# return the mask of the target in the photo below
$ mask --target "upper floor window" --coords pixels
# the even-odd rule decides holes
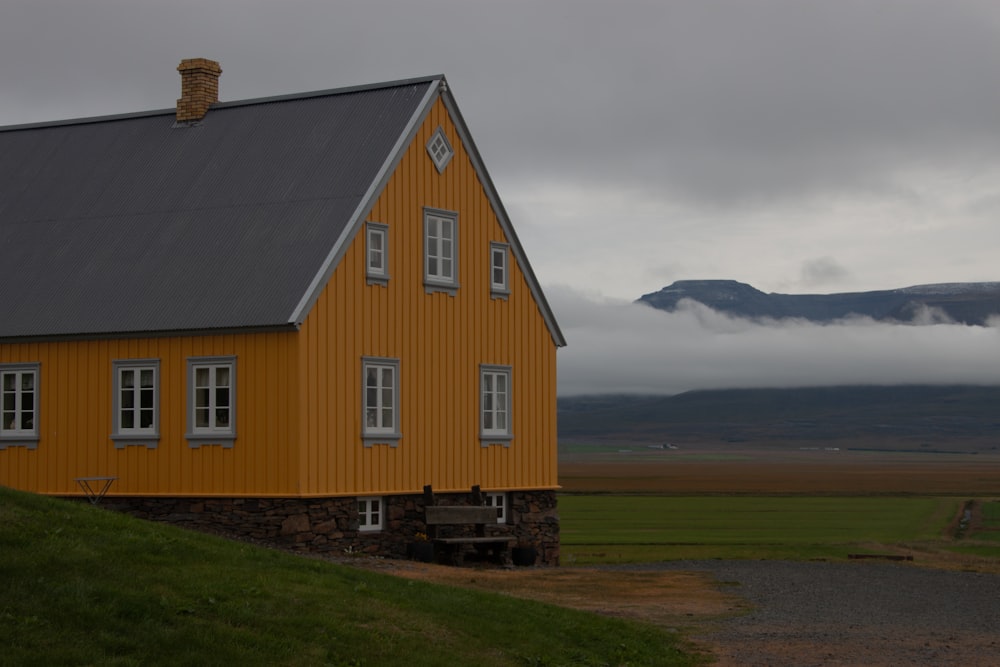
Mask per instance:
[[[113,409],[114,419],[111,439],[116,442],[116,447],[120,448],[130,443],[155,447],[159,437],[159,397],[158,392],[159,360],[122,360],[113,362],[114,376],[114,386]]]
[[[491,242],[490,247],[490,283],[491,295],[496,297],[505,298],[509,293],[509,273],[508,268],[509,248],[507,244],[496,242]]]
[[[429,155],[436,168],[439,173],[443,172],[446,167],[454,155],[454,151],[449,141],[442,128],[438,127],[429,140],[426,146]]]
[[[366,272],[368,284],[387,284],[389,278],[388,265],[388,225],[369,221],[366,225]]]
[[[362,363],[363,391],[362,438],[366,446],[385,443],[393,446],[397,445],[400,438],[399,427],[399,361],[395,359],[373,358],[363,358]]]
[[[34,449],[39,439],[38,414],[38,391],[40,363],[29,363],[25,364],[0,364],[0,448],[12,445],[21,445]]]
[[[512,438],[511,423],[511,368],[506,366],[481,365],[480,370],[481,398],[480,432],[481,442],[485,445],[492,441],[503,441],[506,446]]]
[[[236,436],[235,416],[236,396],[236,356],[192,358],[188,360],[188,432],[186,437],[192,447],[208,444],[220,444],[227,448],[232,447]]]
[[[430,209],[424,209],[424,277],[425,285],[429,291],[445,291],[454,294],[458,287],[457,274],[458,269],[457,246],[457,213]]]

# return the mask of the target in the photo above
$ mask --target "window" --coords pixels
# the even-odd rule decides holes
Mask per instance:
[[[510,418],[511,406],[511,368],[507,366],[498,366],[482,365],[481,370],[481,438],[483,446],[490,443],[486,441],[503,441],[506,446],[512,438]]]
[[[370,222],[366,224],[366,269],[368,284],[377,284],[384,285],[388,283],[389,276],[388,269],[388,226],[380,223]]]
[[[442,128],[438,127],[431,137],[426,146],[429,155],[439,173],[443,172],[453,156],[454,151]]]
[[[148,447],[155,447],[159,439],[159,391],[158,386],[159,360],[122,360],[113,362],[114,379],[113,418],[112,439],[118,448],[122,448],[127,444],[144,444]]]
[[[398,406],[399,392],[399,361],[394,359],[372,358],[362,359],[363,396],[362,415],[362,438],[366,447],[375,444],[389,444],[396,447],[400,438]]]
[[[508,263],[508,245],[503,243],[495,242],[491,242],[490,247],[490,283],[491,295],[495,297],[504,298],[509,294]]]
[[[458,287],[457,276],[457,213],[425,209],[424,218],[424,280],[427,291],[444,291],[454,294]]]
[[[496,508],[497,516],[497,522],[502,524],[507,522],[507,497],[506,493],[498,492],[485,492],[485,506]]]
[[[367,498],[358,498],[359,531],[377,531],[382,529],[382,499],[378,497],[371,497]]]
[[[225,447],[232,447],[236,436],[235,426],[236,386],[235,379],[236,357],[209,357],[188,359],[188,429],[187,438],[191,447],[197,447],[207,444],[220,444]]]
[[[11,445],[24,446],[33,449],[37,447],[39,437],[38,418],[38,389],[40,364],[36,363],[27,364],[8,364],[0,365],[0,449]]]

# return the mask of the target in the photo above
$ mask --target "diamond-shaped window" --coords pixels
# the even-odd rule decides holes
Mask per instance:
[[[431,137],[426,146],[428,153],[440,174],[444,170],[455,153],[442,128],[440,126]]]

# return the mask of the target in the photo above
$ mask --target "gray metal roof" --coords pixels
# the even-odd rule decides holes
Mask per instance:
[[[215,105],[201,123],[176,127],[173,110],[0,129],[0,338],[119,335],[290,327],[300,322],[328,277],[353,226],[387,178],[443,78],[429,77],[373,86]]]

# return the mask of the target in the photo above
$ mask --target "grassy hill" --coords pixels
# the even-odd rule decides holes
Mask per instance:
[[[145,522],[82,504],[16,492],[0,487],[0,646],[0,665],[464,665],[698,665],[698,659],[680,652],[676,635],[653,627],[499,595],[409,580]]]

